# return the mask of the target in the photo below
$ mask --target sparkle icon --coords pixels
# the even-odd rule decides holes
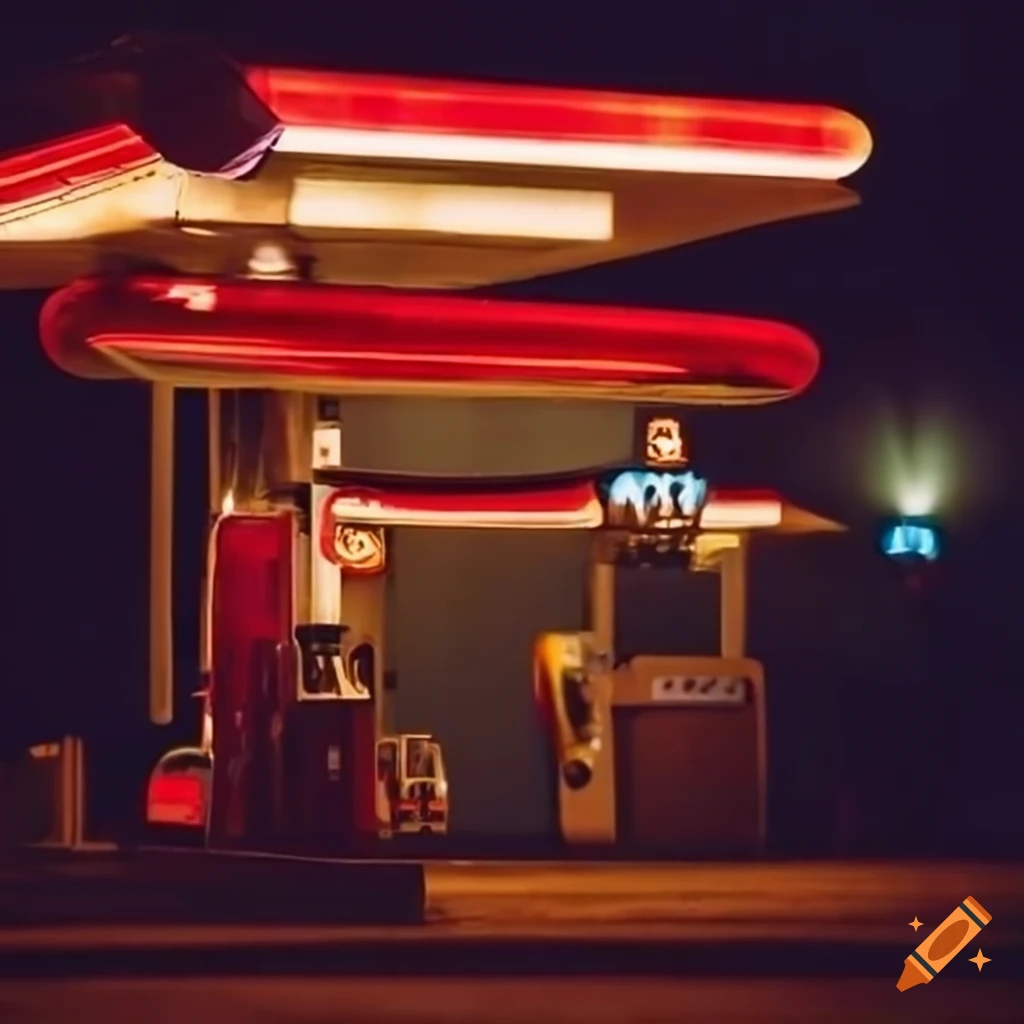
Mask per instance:
[[[985,957],[979,947],[977,955],[969,960],[969,962],[975,963],[980,973],[985,963],[991,962],[991,958]]]
[[[923,923],[922,924],[915,914],[915,918],[907,924],[916,931],[921,927]]]

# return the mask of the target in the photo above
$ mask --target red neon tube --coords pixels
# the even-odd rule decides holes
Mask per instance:
[[[320,525],[321,543],[328,549],[337,522],[357,526],[388,526],[491,529],[597,529],[605,524],[595,482],[609,471],[606,467],[545,476],[500,477],[433,477],[345,470],[317,472],[316,482],[335,487],[324,504]],[[772,528],[781,523],[783,500],[771,491],[712,491],[701,515],[700,524],[703,529],[723,531]]]
[[[255,66],[246,72],[250,88],[273,110],[285,128],[277,149],[341,156],[371,156],[375,140],[365,133],[387,134],[396,137],[386,141],[389,155],[474,161],[577,166],[619,170],[761,175],[836,180],[854,172],[866,161],[871,149],[870,133],[860,119],[840,110],[823,106],[655,96],[528,86],[430,80]],[[496,143],[527,139],[534,144],[516,159],[511,148]],[[450,143],[457,136],[467,141],[460,147]],[[496,142],[488,148],[479,143],[484,139]]]
[[[798,329],[773,322],[705,314],[532,303],[303,284],[144,276],[118,281],[80,280],[53,294],[41,314],[42,343],[50,358],[65,371],[87,378],[140,377],[196,386],[222,385],[386,394],[418,393],[640,399],[741,404],[783,398],[804,389],[816,374],[819,353],[810,338]]]
[[[162,158],[145,140],[125,123],[108,123],[0,157],[0,210],[58,199],[74,190],[102,183],[118,176],[140,171],[159,162]]]

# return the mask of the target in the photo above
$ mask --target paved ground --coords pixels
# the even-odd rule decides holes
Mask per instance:
[[[561,1024],[658,1024],[671,1021],[1021,1021],[1024,1002],[1024,867],[1004,864],[859,862],[764,864],[432,864],[426,874],[431,918],[426,926],[384,927],[104,924],[0,930],[0,1019],[5,1023],[146,1019],[147,1024],[328,1024],[388,1024],[407,1021],[494,1024],[556,1020]],[[981,972],[960,956],[932,984],[901,994],[894,988],[904,958],[917,942],[908,922],[915,917],[933,928],[968,894],[978,899],[994,918],[976,942],[991,959]],[[97,866],[79,860],[73,869],[86,885]]]
[[[943,919],[967,896],[974,896],[994,917],[985,941],[1021,941],[1024,937],[1024,866],[1015,864],[869,861],[836,862],[675,864],[439,864],[427,866],[427,894],[435,919],[458,932],[581,936],[706,937],[718,936],[779,938],[788,935],[852,941],[904,940],[913,934],[906,924],[915,917],[932,926]]]
[[[1023,988],[987,975],[942,980],[899,994],[892,979],[850,980],[791,979],[781,980],[545,979],[541,980],[441,979],[338,980],[321,978],[109,981],[46,983],[0,983],[0,1019],[6,1024],[57,1024],[62,1021],[141,1021],[151,1024],[345,1024],[532,1024],[679,1024],[683,1022],[797,1021],[846,1024],[917,1021],[980,1024],[1021,1021]]]
[[[429,927],[421,929],[189,924],[92,924],[79,928],[19,928],[0,931],[0,950],[14,946],[46,946],[62,936],[92,943],[164,943],[173,938],[186,943],[214,937],[217,942],[277,943],[286,935],[293,941],[388,940],[431,941],[443,938],[673,940],[682,941],[745,940],[754,941],[809,940],[822,942],[903,944],[914,936],[907,923],[915,917],[933,927],[968,895],[975,897],[994,917],[983,938],[990,945],[1024,945],[1024,866],[978,862],[867,862],[836,862],[676,864],[510,863],[460,862],[429,864],[426,873]],[[86,886],[93,873],[109,875],[110,861],[91,863],[85,858],[72,869]]]

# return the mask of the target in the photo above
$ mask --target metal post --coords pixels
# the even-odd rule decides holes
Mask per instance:
[[[174,461],[174,390],[172,385],[155,383],[151,392],[151,449],[149,674],[150,720],[157,725],[169,724],[173,717],[172,559],[173,547]]]
[[[745,658],[746,640],[746,612],[747,538],[741,534],[738,546],[722,552],[720,567],[721,598],[720,613],[720,632],[721,654],[723,658]]]
[[[58,792],[58,842],[60,846],[72,849],[81,847],[84,837],[84,767],[83,746],[80,738],[68,736],[63,739],[60,746]]]

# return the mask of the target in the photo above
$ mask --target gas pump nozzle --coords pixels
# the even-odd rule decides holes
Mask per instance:
[[[327,698],[368,699],[372,697],[374,649],[368,641],[357,642],[350,650],[343,649],[345,635],[348,631],[348,626],[326,623],[312,623],[295,626],[295,637],[299,652],[301,691],[304,698]]]
[[[568,787],[575,790],[583,788],[590,782],[601,746],[603,727],[600,713],[594,698],[588,673],[594,661],[590,654],[589,637],[585,634],[544,634],[539,638],[535,654],[535,697],[546,712],[562,777]]]
[[[341,697],[344,691],[343,681],[347,678],[341,649],[342,639],[347,627],[338,624],[324,623],[309,623],[295,626],[294,634],[299,650],[300,682],[302,694],[307,697]]]

